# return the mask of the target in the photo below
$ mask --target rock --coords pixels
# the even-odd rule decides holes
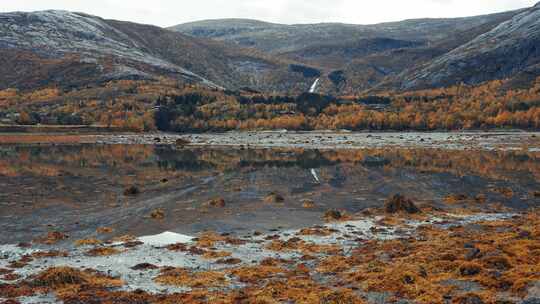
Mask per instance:
[[[531,298],[527,299],[521,302],[520,304],[540,304],[540,298]]]
[[[140,192],[139,188],[133,185],[128,187],[123,191],[124,195],[129,196],[134,196],[139,194]]]
[[[133,270],[149,270],[158,269],[159,267],[155,265],[148,263],[141,263],[136,265],[130,268]]]
[[[159,208],[160,209],[155,209],[155,210],[151,212],[150,216],[154,219],[163,219],[165,217],[165,213],[163,209]]]
[[[222,198],[215,198],[205,203],[204,205],[208,207],[217,207],[222,208],[226,206],[226,203],[224,199]]]
[[[465,260],[470,261],[475,259],[479,257],[481,252],[478,248],[470,248],[465,255]]]
[[[388,303],[390,299],[392,296],[392,294],[388,292],[368,292],[366,296],[368,301],[368,303],[379,304],[383,304]]]
[[[474,294],[468,294],[461,296],[452,303],[463,304],[484,304],[484,302],[478,295]]]
[[[341,212],[337,210],[330,210],[326,211],[323,217],[326,220],[340,220],[343,216]]]
[[[528,294],[528,298],[540,299],[540,281],[538,281],[534,284],[532,284],[532,286],[528,288],[527,292]]]
[[[475,196],[475,199],[476,203],[482,204],[486,202],[487,200],[487,199],[486,195],[482,194],[478,194],[480,195]]]
[[[242,263],[242,260],[241,260],[237,258],[229,258],[225,259],[220,259],[216,261],[216,264],[231,265],[236,265]]]
[[[59,242],[69,238],[69,235],[66,234],[58,231],[50,231],[52,232],[48,232],[47,236],[40,238],[36,240],[37,242],[50,245],[55,244]]]
[[[481,268],[479,265],[471,263],[466,263],[462,265],[461,265],[459,269],[460,274],[463,276],[472,276],[480,273],[481,272]]]
[[[189,140],[181,138],[180,138],[175,141],[176,146],[183,146],[181,147],[191,144],[191,142]]]
[[[411,200],[399,194],[397,194],[385,202],[385,207],[384,205],[385,212],[393,214],[401,212],[405,212],[411,214],[420,213],[421,211]]]
[[[315,203],[311,200],[304,200],[302,204],[302,207],[308,209],[315,208]]]
[[[527,239],[531,238],[532,235],[530,231],[522,230],[518,233],[518,238],[523,239]]]
[[[97,233],[102,234],[108,234],[113,232],[115,230],[111,227],[98,227],[96,230]]]
[[[462,202],[467,200],[468,198],[468,196],[464,194],[451,194],[444,199],[445,202],[449,204],[454,204]]]
[[[273,192],[272,192],[266,196],[264,200],[265,202],[270,203],[281,203],[285,200],[283,196],[277,193]]]
[[[483,290],[483,286],[478,283],[473,281],[463,280],[449,279],[441,282],[441,285],[446,286],[451,286],[455,292],[466,293],[478,292]]]

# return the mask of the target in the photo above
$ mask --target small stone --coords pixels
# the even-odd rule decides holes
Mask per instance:
[[[265,197],[264,201],[268,203],[281,203],[285,200],[283,196],[277,193],[273,192],[271,192]]]
[[[524,230],[523,230],[518,233],[518,237],[522,239],[527,239],[531,237],[531,232]]]
[[[329,210],[327,211],[326,211],[323,217],[326,220],[338,220],[342,218],[343,216],[341,212],[337,210]]]
[[[155,209],[155,210],[151,212],[150,216],[154,219],[163,219],[165,217],[165,213],[163,209],[159,208],[160,209]]]
[[[310,209],[315,208],[315,203],[311,200],[305,200],[304,202],[303,200],[302,206],[303,208]]]
[[[158,269],[159,267],[155,265],[148,263],[141,263],[136,265],[130,268],[133,270],[149,270]]]
[[[191,142],[190,141],[186,139],[180,138],[175,141],[176,146],[180,146],[181,147],[191,144]]]
[[[204,204],[205,206],[210,207],[217,207],[222,208],[226,206],[226,203],[224,199],[222,198],[216,198],[214,199],[213,199]]]
[[[130,186],[124,190],[124,195],[128,196],[132,196],[137,195],[141,192],[140,191],[137,186]]]
[[[459,270],[461,275],[464,276],[472,276],[480,273],[481,271],[481,270],[480,266],[473,264],[465,264],[461,266]]]

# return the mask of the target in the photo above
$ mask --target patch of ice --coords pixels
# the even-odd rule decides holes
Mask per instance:
[[[192,241],[193,237],[186,235],[166,231],[160,234],[140,237],[139,236],[138,240],[148,245],[157,246],[165,246],[173,244],[182,243],[187,243]]]

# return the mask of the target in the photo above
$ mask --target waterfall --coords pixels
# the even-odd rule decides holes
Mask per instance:
[[[309,93],[315,93],[316,90],[320,79],[321,78],[317,78],[314,82],[310,88]]]

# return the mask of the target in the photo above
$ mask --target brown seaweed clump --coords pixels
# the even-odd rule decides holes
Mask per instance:
[[[96,247],[86,252],[86,255],[91,256],[95,256],[93,257],[100,256],[109,256],[117,254],[119,254],[121,251],[117,249],[108,247]]]
[[[166,268],[161,271],[159,276],[155,278],[155,282],[163,285],[176,286],[186,286],[192,288],[203,288],[222,287],[226,285],[227,281],[224,272],[214,271],[192,272],[192,270],[184,268]]]
[[[97,272],[89,270],[85,271],[70,267],[64,266],[58,267],[51,267],[39,273],[29,281],[29,285],[35,287],[43,287],[54,290],[56,289],[63,288],[70,285],[75,285],[91,287],[99,287],[103,288],[108,287],[119,287],[124,284],[121,280],[105,276]]]

